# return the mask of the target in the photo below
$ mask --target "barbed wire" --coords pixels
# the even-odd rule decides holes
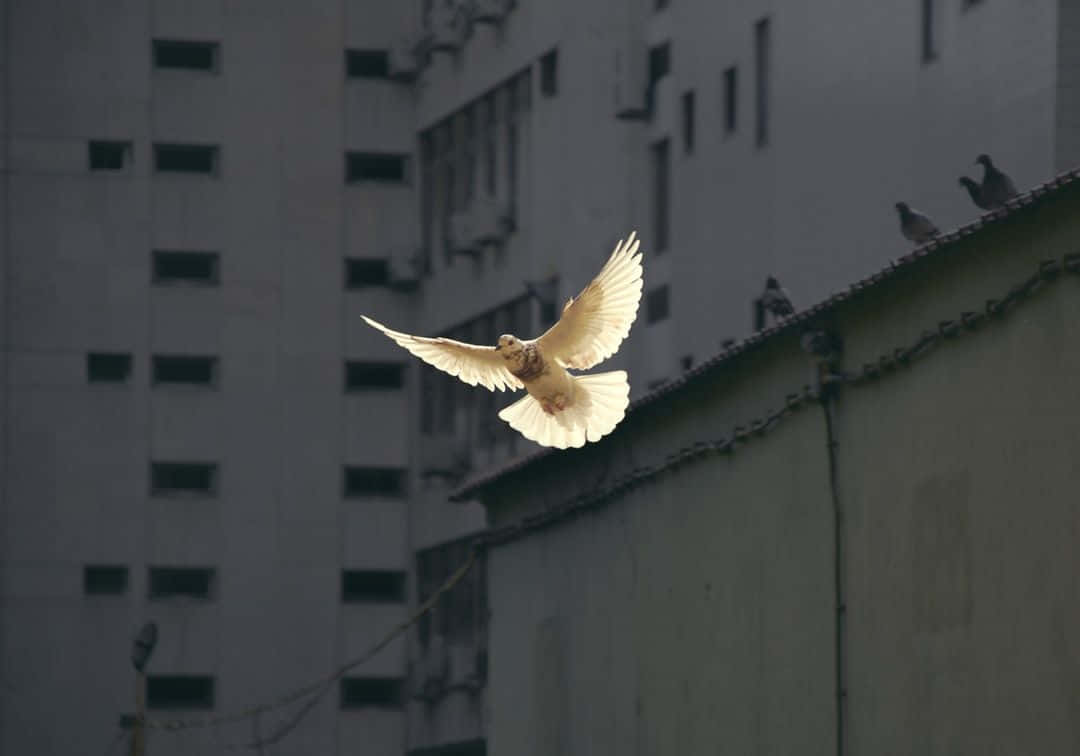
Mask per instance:
[[[250,742],[226,748],[250,748],[255,749],[278,742],[306,716],[332,685],[350,671],[370,660],[433,608],[441,596],[455,587],[476,563],[476,548],[470,550],[468,558],[449,578],[408,617],[393,628],[377,642],[361,655],[339,666],[332,672],[316,680],[293,689],[270,702],[251,706],[232,713],[199,717],[167,720],[143,718],[141,724],[144,728],[168,732],[175,732],[200,728],[209,728],[256,718],[298,702],[307,699],[299,711],[276,728],[265,738],[259,737],[257,724]],[[132,725],[140,724],[138,718],[131,718]]]
[[[941,343],[973,332],[989,320],[1003,317],[1018,305],[1057,281],[1062,273],[1080,274],[1080,253],[1065,255],[1062,261],[1048,260],[1041,262],[1036,273],[1013,287],[1000,299],[987,299],[983,313],[965,311],[955,320],[940,321],[936,330],[925,330],[912,345],[895,349],[880,356],[876,362],[864,363],[857,372],[826,371],[819,387],[804,385],[800,391],[787,394],[782,406],[746,423],[734,425],[728,435],[712,441],[701,441],[668,455],[661,463],[636,467],[605,486],[594,487],[542,512],[485,532],[474,543],[480,549],[503,544],[578,516],[583,513],[600,507],[616,496],[690,462],[712,454],[734,454],[738,445],[773,430],[780,422],[810,404],[820,402],[829,391],[845,386],[859,386],[902,368],[925,356]]]

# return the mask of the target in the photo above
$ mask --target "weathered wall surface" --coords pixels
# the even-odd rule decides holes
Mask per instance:
[[[850,753],[927,754],[1014,752],[1076,753],[1080,698],[1080,614],[1078,598],[1080,398],[1074,388],[1080,369],[1080,277],[1066,273],[1006,313],[952,339],[881,379],[842,387],[833,406],[842,552],[840,583],[847,610],[844,628],[845,739]],[[615,496],[602,507],[492,547],[490,567],[492,611],[491,753],[835,753],[837,737],[833,513],[823,408],[811,405],[726,454],[689,462]],[[610,439],[582,451],[551,455],[488,489],[488,504],[496,527],[551,508],[692,443],[724,436],[803,384],[807,357],[783,334],[728,366],[634,413]],[[1037,270],[1040,262],[1073,253],[1080,238],[1080,192],[1073,190],[969,237],[834,309],[827,317],[845,341],[844,369],[857,369],[965,311],[979,311]]]

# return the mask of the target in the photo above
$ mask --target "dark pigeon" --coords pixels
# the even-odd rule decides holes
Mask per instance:
[[[995,166],[988,155],[982,154],[976,158],[976,164],[982,165],[984,169],[983,181],[980,188],[983,199],[988,209],[1000,207],[1018,194],[1014,184],[1010,177]]]
[[[766,314],[771,314],[776,320],[791,315],[795,311],[789,295],[779,284],[775,277],[769,276],[767,279],[765,289],[761,296],[755,299],[755,330],[760,330],[764,327]]]
[[[940,233],[935,224],[925,215],[918,211],[913,209],[906,202],[897,202],[895,206],[899,214],[901,231],[905,238],[917,244],[928,242]]]
[[[966,189],[974,204],[981,209],[986,210],[994,209],[992,205],[988,204],[983,196],[981,185],[968,176],[963,176],[959,178],[959,184]]]

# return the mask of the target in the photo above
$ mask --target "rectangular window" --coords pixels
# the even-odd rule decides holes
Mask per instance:
[[[153,58],[155,68],[164,69],[177,69],[214,72],[218,70],[219,47],[218,43],[212,42],[165,40],[154,40],[152,44],[153,48]]]
[[[217,465],[213,463],[193,462],[151,462],[151,493],[156,495],[167,494],[189,494],[212,495],[216,493],[218,472]]]
[[[927,63],[935,61],[938,57],[937,40],[937,0],[921,0],[921,54],[922,62]]]
[[[387,50],[346,50],[346,75],[350,78],[387,78],[389,74],[389,56]]]
[[[153,356],[153,384],[158,385],[170,384],[177,385],[212,386],[216,383],[218,358],[207,356]]]
[[[682,121],[683,143],[684,154],[690,155],[693,152],[695,140],[695,94],[693,90],[689,90],[682,95]]]
[[[176,173],[210,175],[216,175],[218,171],[219,154],[217,146],[185,144],[154,144],[155,171],[163,173]]]
[[[121,595],[126,593],[128,585],[128,568],[124,566],[102,565],[89,565],[84,567],[83,583],[85,595]]]
[[[406,576],[404,571],[386,570],[343,570],[341,574],[341,597],[343,602],[398,603],[405,601],[405,584]]]
[[[646,307],[647,323],[652,324],[667,319],[670,313],[669,304],[669,288],[666,284],[655,288],[648,292],[646,296]]]
[[[130,379],[132,371],[132,355],[124,353],[88,353],[87,358],[87,380],[92,383],[125,383]]]
[[[340,680],[340,709],[381,708],[401,709],[404,704],[402,680],[394,678],[357,677],[345,677]]]
[[[187,598],[208,599],[212,597],[215,580],[215,572],[212,568],[192,567],[150,567],[148,571],[148,595],[150,599]]]
[[[769,138],[770,61],[771,52],[770,31],[770,22],[767,17],[756,22],[754,35],[755,43],[756,100],[756,117],[755,132],[756,146],[761,147],[767,146]]]
[[[661,254],[667,250],[669,245],[670,197],[670,157],[669,140],[665,139],[653,145],[651,149],[653,189],[652,195],[653,211],[652,215],[654,239],[653,248],[656,254]]]
[[[405,470],[398,468],[346,466],[344,470],[343,478],[344,496],[349,497],[373,496],[394,497],[404,496],[406,484],[406,477]]]
[[[554,49],[540,57],[540,91],[542,96],[549,97],[556,96],[558,89],[558,51]]]
[[[728,135],[732,134],[736,131],[737,127],[738,86],[737,67],[733,66],[725,70],[723,76],[723,93],[724,133]]]
[[[213,286],[219,284],[219,253],[213,252],[176,251],[155,250],[152,254],[152,283],[159,285],[185,284]]]
[[[95,140],[88,143],[88,151],[89,167],[91,171],[117,172],[125,169],[130,163],[132,151],[132,143],[128,141],[115,141]]]
[[[404,385],[404,379],[405,365],[398,363],[391,363],[356,361],[348,361],[345,365],[345,391],[383,390],[388,389],[401,389]]]
[[[394,154],[351,152],[346,154],[346,182],[350,183],[366,181],[397,183],[403,183],[407,181],[408,166],[408,155]]]
[[[387,286],[390,282],[390,271],[388,259],[383,258],[350,258],[345,261],[345,285],[347,289],[355,289],[372,286]]]
[[[147,678],[146,693],[146,701],[148,709],[187,710],[208,710],[214,708],[214,678],[209,676],[175,676],[152,675]]]

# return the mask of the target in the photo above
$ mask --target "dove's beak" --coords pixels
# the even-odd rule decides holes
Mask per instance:
[[[501,348],[501,344],[498,344],[494,346],[495,351],[500,351],[502,347]]]

